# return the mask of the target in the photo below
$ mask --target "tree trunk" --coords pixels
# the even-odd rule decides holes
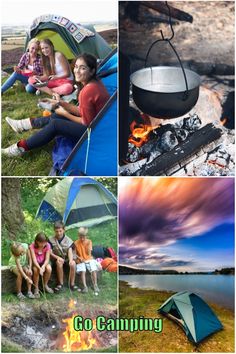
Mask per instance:
[[[24,217],[23,212],[21,207],[20,184],[20,178],[3,178],[2,181],[2,226],[6,228],[9,234],[9,238],[14,240],[21,227],[24,222]]]

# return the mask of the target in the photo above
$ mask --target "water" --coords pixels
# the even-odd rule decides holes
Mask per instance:
[[[144,274],[146,275],[120,275],[119,279],[127,282],[133,287],[145,289],[151,289],[169,291],[177,292],[184,291],[188,291],[193,292],[201,296],[205,300],[233,310],[234,308],[234,276],[228,275],[150,275]]]

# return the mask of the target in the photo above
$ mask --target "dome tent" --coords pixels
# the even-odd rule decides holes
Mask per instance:
[[[184,292],[180,292],[172,296],[164,302],[162,306],[157,310],[162,314],[168,317],[178,323],[182,327],[186,334],[189,339],[193,342],[197,344],[203,340],[210,335],[224,328],[221,323],[217,317],[208,305],[196,294],[185,291]]]
[[[32,38],[36,38],[40,40],[47,38],[51,40],[56,50],[62,52],[66,56],[68,60],[73,59],[80,54],[85,52],[92,54],[96,57],[102,59],[106,57],[111,50],[110,46],[108,44],[95,30],[92,26],[86,26],[86,28],[80,25],[74,23],[65,17],[52,14],[38,16],[33,22],[27,33],[26,42],[26,48],[28,43]]]
[[[54,222],[59,220],[64,222],[67,229],[83,226],[89,227],[117,217],[117,202],[115,198],[101,183],[89,178],[72,178],[68,177],[61,180],[48,190],[39,207],[36,217],[40,218],[44,221],[49,221]]]

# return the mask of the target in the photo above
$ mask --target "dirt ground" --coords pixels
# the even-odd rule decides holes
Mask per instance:
[[[193,21],[192,23],[173,20],[173,24],[175,36],[172,42],[175,46],[177,51],[184,62],[190,62],[192,61],[203,64],[216,65],[225,65],[234,68],[234,1],[168,1],[170,5],[186,12],[193,16]],[[130,25],[126,26],[127,22],[124,17],[123,7],[120,5],[120,23],[119,42],[120,48],[131,60],[131,72],[143,67],[145,58],[147,51],[151,44],[161,36],[159,32],[161,28],[166,37],[170,37],[170,31],[168,23],[162,23],[169,18],[153,10],[150,10],[143,6],[139,6],[139,15],[138,19],[140,23],[135,23],[130,20]],[[150,65],[156,65],[172,63],[176,63],[176,58],[166,42],[153,47],[150,57]]]

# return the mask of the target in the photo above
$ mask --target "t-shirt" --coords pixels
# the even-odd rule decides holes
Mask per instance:
[[[35,247],[35,243],[32,243],[29,248],[33,251],[34,251],[36,258],[37,261],[39,265],[43,264],[45,262],[46,254],[47,252],[51,250],[51,247],[49,243],[48,242],[42,250],[39,250],[39,249]]]
[[[58,256],[64,258],[62,259],[68,260],[68,250],[73,246],[73,242],[70,238],[65,235],[59,240],[57,240],[55,236],[51,237],[49,240],[53,253]]]
[[[25,252],[24,254],[18,257],[16,257],[13,255],[10,257],[9,262],[9,266],[12,267],[16,266],[16,259],[18,259],[21,266],[23,267],[27,265],[28,265],[28,258],[27,256],[28,244],[24,243],[21,243],[21,246],[24,248]]]
[[[83,119],[83,124],[87,126],[88,126],[104,106],[106,104],[110,97],[108,92],[105,87],[101,81],[92,81],[83,87],[79,94],[78,100],[79,102],[79,114]]]
[[[78,256],[84,259],[85,261],[93,259],[93,258],[91,255],[92,245],[92,241],[87,239],[83,242],[79,239],[74,242],[75,247],[77,256]],[[77,263],[81,263],[81,261],[77,259],[76,262]]]

